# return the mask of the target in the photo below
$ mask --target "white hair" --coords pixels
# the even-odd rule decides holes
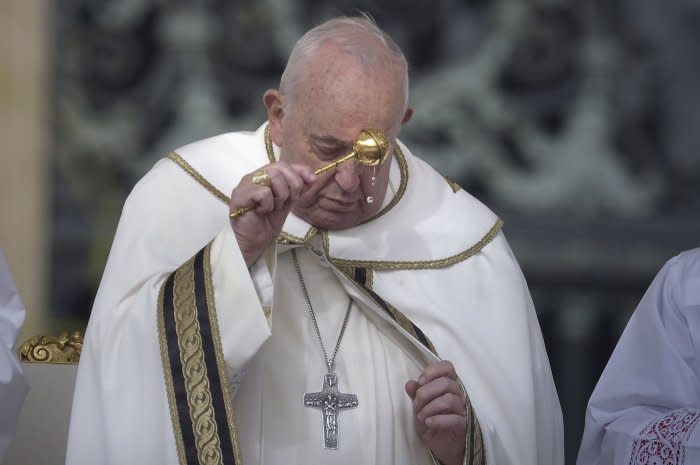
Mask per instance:
[[[409,87],[408,64],[403,52],[389,35],[381,29],[369,15],[363,13],[359,17],[337,17],[329,20],[315,27],[304,34],[296,43],[291,53],[284,71],[281,77],[280,88],[282,92],[289,91],[306,78],[306,65],[312,58],[321,45],[327,42],[331,42],[356,59],[367,69],[389,66],[395,66],[403,79],[404,112],[408,105]],[[377,42],[382,46],[377,48]]]

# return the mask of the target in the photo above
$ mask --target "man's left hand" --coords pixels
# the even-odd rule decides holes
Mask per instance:
[[[411,380],[406,383],[405,389],[413,404],[415,430],[425,443],[440,461],[447,465],[459,465],[463,463],[466,445],[467,427],[467,401],[466,396],[457,377],[455,369],[452,363],[448,361],[440,361],[426,367],[417,380]]]

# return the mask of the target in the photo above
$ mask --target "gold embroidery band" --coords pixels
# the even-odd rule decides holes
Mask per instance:
[[[283,231],[279,235],[277,239],[277,244],[288,245],[302,245],[309,241],[318,231],[318,228],[311,226],[303,238],[292,235]]]
[[[470,401],[467,396],[467,409],[468,427],[467,448],[466,453],[468,459],[466,463],[469,465],[486,465],[485,449],[483,441],[482,432],[477,418]]]
[[[209,245],[169,276],[162,287],[159,301],[158,324],[163,367],[179,461],[181,465],[240,465],[241,461],[229,390],[215,310],[209,263]]]
[[[333,258],[330,254],[330,240],[327,232],[322,232],[323,246],[324,250],[332,263],[339,268],[358,267],[368,268],[377,271],[415,270],[424,269],[435,269],[444,268],[455,264],[465,260],[477,254],[497,236],[503,225],[502,219],[498,219],[490,230],[476,243],[465,250],[454,255],[441,259],[418,261],[384,261],[356,260]]]
[[[186,161],[178,154],[173,152],[168,155],[169,159],[173,161],[179,166],[195,180],[221,201],[227,205],[229,204],[230,199],[207,180]]]

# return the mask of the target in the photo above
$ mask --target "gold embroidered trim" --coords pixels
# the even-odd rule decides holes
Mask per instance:
[[[392,199],[378,214],[367,220],[368,221],[372,221],[382,216],[392,209],[400,200],[403,196],[406,190],[409,176],[406,159],[397,142],[394,153],[400,170],[400,182],[398,190]]]
[[[470,418],[473,419],[471,432],[474,438],[473,448],[470,452],[471,465],[486,465],[485,450],[482,432],[478,419],[470,402],[469,401],[468,407],[470,414]]]
[[[216,197],[227,205],[229,204],[230,199],[207,180],[176,152],[172,152],[167,158],[171,159],[200,184]]]
[[[164,305],[165,284],[162,285],[159,293],[157,317],[159,340],[161,351],[161,359],[164,372],[164,377],[168,402],[170,410],[170,417],[173,428],[175,440],[179,463],[183,465],[187,463],[183,439],[178,410],[169,355],[167,350],[168,344],[166,334],[163,309]]]
[[[221,377],[221,387],[228,425],[231,430],[231,438],[234,450],[235,464],[240,465],[243,463],[239,443],[232,402],[232,398],[228,382],[227,369],[223,356],[223,349],[216,311],[211,266],[211,243],[205,248],[204,259],[204,270],[207,306],[208,309],[211,335],[213,342],[218,371]]]
[[[39,363],[72,364],[77,364],[79,361],[83,343],[83,337],[79,331],[75,331],[69,337],[68,333],[63,333],[57,337],[49,336],[35,336],[22,343],[17,350],[17,355],[20,361],[24,362]]]
[[[450,187],[453,191],[455,193],[461,190],[461,186],[449,177],[445,175],[444,174],[444,178],[447,182]]]
[[[466,438],[465,461],[466,465],[486,465],[485,450],[481,428],[466,388],[462,381],[458,375],[458,381],[462,389],[466,396],[467,422],[467,427],[468,437]]]
[[[339,267],[339,270],[350,279],[350,280],[355,281],[355,268],[349,267]]]
[[[312,226],[307,232],[304,238],[300,238],[291,234],[282,231],[278,237],[277,242],[278,244],[287,245],[293,244],[296,245],[302,245],[309,241],[318,231],[318,229]]]
[[[357,268],[351,267],[338,267],[340,271],[353,281],[357,281],[355,280]],[[368,288],[368,289],[372,289],[373,285],[373,272],[369,269],[365,269],[365,281],[364,286]]]
[[[265,128],[264,132],[264,136],[266,151],[270,163],[276,162],[276,158],[274,153],[271,136],[271,131],[269,121]]]
[[[354,260],[340,259],[331,257],[329,252],[330,248],[328,233],[325,231],[322,233],[323,245],[324,250],[330,261],[335,265],[339,267],[355,267],[370,268],[376,271],[420,269],[437,269],[446,267],[465,260],[479,252],[494,239],[501,229],[503,225],[503,221],[499,218],[494,225],[481,240],[466,250],[457,254],[443,259],[422,261],[386,261]]]
[[[374,277],[374,273],[372,269],[365,269],[366,277],[366,279],[365,286],[370,289],[373,289],[373,285],[374,285],[373,281]]]

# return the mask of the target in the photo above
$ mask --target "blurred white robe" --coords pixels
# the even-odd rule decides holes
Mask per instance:
[[[20,410],[28,391],[28,387],[15,353],[17,338],[25,317],[25,310],[15,285],[2,249],[0,249],[0,464],[11,442],[14,437]]]
[[[700,248],[682,253],[668,261],[655,278],[630,319],[589,401],[586,418],[586,425],[578,458],[577,465],[687,465],[700,463],[700,319]]]
[[[360,407],[339,414],[339,451],[326,451],[321,446],[321,413],[302,406],[302,393],[319,391],[324,370],[319,347],[289,259],[289,244],[274,245],[264,255],[270,278],[252,280],[230,228],[225,195],[248,173],[269,162],[261,128],[254,133],[231,133],[198,142],[176,150],[196,171],[188,174],[171,160],[161,160],[135,187],[126,203],[87,330],[78,374],[69,439],[67,464],[184,463],[192,458],[182,426],[192,418],[171,407],[178,391],[169,376],[177,370],[165,362],[175,345],[162,352],[164,331],[177,326],[166,312],[156,310],[200,291],[179,290],[178,278],[209,269],[212,282],[201,288],[202,298],[216,306],[211,332],[218,357],[202,361],[197,367],[224,366],[232,382],[213,397],[233,396],[233,410],[222,416],[235,420],[237,431],[230,433],[246,464],[319,463],[324,458],[334,463],[390,464],[430,463],[430,457],[414,430],[404,383],[437,357],[408,329],[414,323],[429,338],[440,357],[452,361],[467,390],[482,431],[487,464],[557,465],[563,462],[563,437],[561,413],[543,342],[526,283],[501,231],[497,217],[464,191],[455,192],[445,180],[407,150],[403,165],[393,159],[385,215],[344,231],[317,232],[293,214],[286,219],[283,236],[295,242],[316,242],[332,265],[328,268],[305,247],[300,247],[300,257],[327,349],[332,352],[348,294],[357,302],[336,360],[340,391],[357,393]],[[366,272],[364,289],[342,271],[349,267]],[[372,295],[373,291],[407,318],[391,317]],[[201,431],[226,428],[226,422],[206,421],[194,424]],[[203,333],[186,340],[197,345],[210,334]],[[192,178],[200,174],[210,183],[208,190]],[[228,455],[223,446],[211,454]]]

